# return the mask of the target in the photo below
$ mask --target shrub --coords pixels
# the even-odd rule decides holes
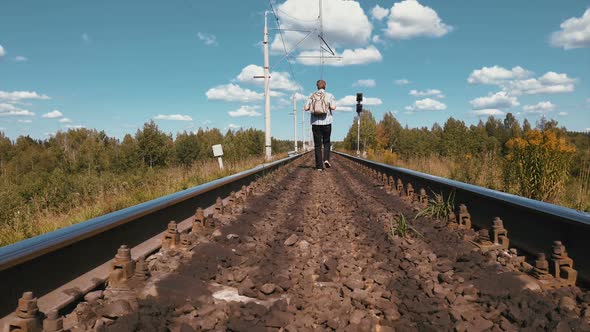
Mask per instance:
[[[553,202],[563,190],[569,176],[570,163],[576,148],[567,143],[564,137],[560,138],[555,130],[549,130],[543,131],[535,129],[526,131],[523,138],[512,138],[505,144],[508,152],[504,169],[504,186],[505,190],[530,198],[545,201]]]

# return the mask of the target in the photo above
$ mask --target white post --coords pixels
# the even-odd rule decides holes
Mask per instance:
[[[358,113],[357,130],[357,155],[361,156],[360,155],[360,129],[361,113]]]
[[[305,111],[302,111],[302,136],[301,134],[302,142],[302,151],[306,152],[305,141]]]
[[[218,159],[219,166],[222,171],[224,168],[223,161],[221,156],[219,156]]]
[[[267,18],[268,12],[265,12],[264,39],[263,38],[264,58],[264,69],[265,91],[265,157],[266,161],[270,161],[272,158],[271,135],[271,118],[270,105],[269,82],[270,77],[269,70],[269,58],[268,39],[268,35]]]
[[[293,105],[294,123],[294,151],[296,152],[298,151],[297,134],[297,117],[296,98],[296,94],[293,94]]]

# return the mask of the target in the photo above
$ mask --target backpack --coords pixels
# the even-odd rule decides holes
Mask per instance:
[[[327,114],[329,110],[329,106],[326,101],[325,98],[325,93],[319,92],[314,92],[310,97],[311,101],[310,108],[311,113],[315,115],[325,115]]]

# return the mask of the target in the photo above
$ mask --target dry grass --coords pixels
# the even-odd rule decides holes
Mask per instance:
[[[65,209],[55,209],[51,210],[36,208],[35,204],[21,208],[10,223],[0,225],[0,246],[4,246],[21,240],[49,232],[93,218],[115,211],[138,204],[169,194],[255,167],[263,162],[263,158],[254,158],[236,162],[226,162],[224,171],[220,170],[216,161],[211,161],[195,163],[191,168],[174,167],[160,170],[152,170],[135,180],[129,180],[123,176],[118,179],[114,175],[113,183],[87,198],[82,200],[77,206]],[[275,158],[285,157],[282,155]]]

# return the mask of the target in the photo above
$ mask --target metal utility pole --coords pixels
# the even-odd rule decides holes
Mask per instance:
[[[265,12],[264,37],[263,41],[264,57],[264,74],[265,96],[265,157],[266,161],[272,160],[271,133],[271,118],[270,105],[269,82],[270,77],[269,68],[269,59],[268,36],[268,32],[267,19],[268,11]]]
[[[305,151],[305,111],[302,111],[302,151]]]
[[[294,124],[294,151],[296,152],[298,151],[297,132],[297,117],[296,98],[296,94],[293,94],[293,106]]]

